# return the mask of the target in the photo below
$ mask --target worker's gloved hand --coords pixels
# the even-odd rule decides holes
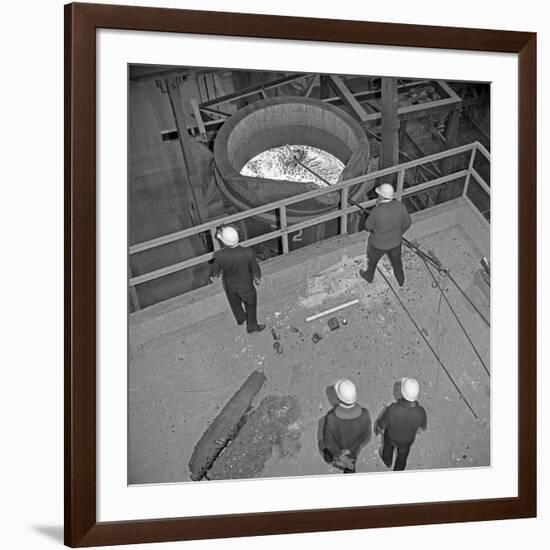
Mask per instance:
[[[344,469],[355,470],[355,462],[351,456],[349,456],[350,452],[348,450],[344,450],[338,457],[335,461],[334,465],[340,468]]]
[[[254,283],[256,286],[260,286],[261,282],[261,278],[254,278]]]

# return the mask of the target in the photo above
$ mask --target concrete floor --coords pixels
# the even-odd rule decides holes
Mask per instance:
[[[264,263],[264,282],[259,291],[259,318],[278,332],[284,354],[275,353],[271,331],[250,335],[235,324],[217,284],[133,315],[130,320],[129,405],[129,483],[189,481],[188,462],[194,447],[209,424],[253,369],[263,368],[268,379],[252,405],[257,406],[266,395],[292,396],[299,401],[300,417],[289,428],[300,433],[299,444],[286,453],[275,445],[258,477],[340,473],[322,461],[317,449],[317,426],[320,419],[330,408],[325,389],[342,377],[352,378],[358,387],[361,404],[369,409],[373,420],[392,398],[393,384],[405,375],[417,377],[421,385],[420,403],[427,409],[429,429],[418,437],[409,456],[408,469],[423,469],[490,466],[490,380],[443,300],[437,317],[440,297],[419,258],[406,250],[404,257],[406,285],[399,293],[479,417],[473,417],[378,272],[371,286],[356,275],[364,263],[365,234],[337,238]],[[424,250],[432,250],[453,274],[476,304],[489,316],[489,302],[473,280],[482,255],[488,255],[488,228],[481,225],[466,203],[455,201],[417,214],[408,238],[415,239]],[[448,285],[447,295],[488,366],[490,350],[489,329],[453,287]],[[358,297],[359,304],[337,314],[338,319],[347,318],[348,324],[332,332],[327,328],[327,317],[306,324],[307,316]],[[386,470],[378,456],[379,438],[373,438],[358,458],[358,473]],[[393,285],[397,287],[386,259],[380,263]],[[324,337],[317,345],[310,338],[315,331]]]

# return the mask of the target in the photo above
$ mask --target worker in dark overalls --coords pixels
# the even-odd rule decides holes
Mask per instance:
[[[231,226],[224,226],[215,234],[225,247],[213,253],[214,257],[210,273],[210,280],[221,275],[224,290],[231,309],[238,325],[243,325],[246,321],[246,329],[248,333],[260,332],[265,329],[265,324],[257,324],[257,293],[254,285],[259,286],[261,282],[261,271],[252,249],[239,245],[239,236],[237,230]]]
[[[361,269],[359,275],[368,282],[372,283],[378,262],[384,254],[387,254],[392,266],[394,274],[399,286],[403,286],[405,278],[403,270],[401,253],[402,237],[411,225],[411,218],[405,206],[399,201],[394,199],[394,190],[392,184],[384,183],[375,189],[378,196],[377,204],[371,211],[365,222],[365,229],[370,232],[367,249],[367,257],[368,263],[366,271]]]
[[[346,473],[355,473],[357,457],[362,448],[371,440],[371,419],[367,409],[357,404],[357,390],[355,384],[350,379],[342,379],[337,382],[334,387],[339,402],[325,417],[323,433],[323,453],[325,461]]]
[[[383,446],[381,452],[381,457],[384,463],[389,469],[392,465],[395,453],[396,458],[393,470],[398,471],[405,469],[409,452],[418,432],[426,430],[427,426],[427,417],[425,409],[418,403],[418,399],[420,387],[418,382],[415,378],[406,377],[401,380],[401,397],[386,408],[375,423],[374,430],[377,435],[383,434]]]

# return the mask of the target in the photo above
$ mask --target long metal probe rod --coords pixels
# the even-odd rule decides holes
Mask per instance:
[[[457,289],[468,302],[473,309],[477,312],[480,317],[485,323],[488,326],[490,326],[490,321],[483,315],[479,309],[474,303],[467,295],[458,283],[450,273],[448,273],[449,280],[452,282]]]
[[[454,308],[445,294],[439,283],[430,268],[426,261],[422,257],[422,260],[428,272],[436,285],[451,311],[455,319],[459,325],[472,348],[482,365],[485,371],[489,377],[491,376],[488,368],[472,340],[458,316]]]
[[[439,356],[426,337],[419,326],[416,322],[406,306],[381,269],[377,266],[377,270],[381,275],[401,305],[411,321],[439,363],[454,387],[475,418],[478,419],[478,416],[460,389]]]
[[[307,171],[330,187],[331,183],[330,182],[312,170],[306,165],[299,160],[292,150],[288,145],[284,146],[287,148],[291,155],[297,163]]]

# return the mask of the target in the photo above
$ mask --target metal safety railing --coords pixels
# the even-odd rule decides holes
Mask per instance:
[[[289,234],[335,219],[340,219],[340,234],[348,234],[348,215],[359,211],[360,207],[349,204],[350,189],[357,185],[383,177],[397,175],[396,195],[399,200],[427,191],[460,178],[465,178],[462,196],[476,208],[475,204],[467,197],[472,178],[490,198],[490,187],[475,168],[476,155],[479,151],[485,159],[490,162],[490,153],[478,141],[370,173],[333,185],[321,188],[276,201],[262,206],[214,220],[157,238],[130,246],[128,254],[133,255],[184,239],[207,233],[211,234],[214,251],[220,248],[215,235],[216,229],[221,225],[241,221],[269,212],[278,212],[279,227],[275,230],[244,241],[242,245],[251,246],[278,238],[282,239],[282,254],[289,254]],[[404,188],[405,172],[410,169],[444,159],[450,159],[470,152],[468,168],[459,170],[420,184]],[[340,193],[339,205],[329,212],[289,225],[287,219],[287,208],[291,205],[336,192]],[[130,289],[135,291],[136,286],[212,260],[213,252],[208,252],[180,262],[129,278]],[[373,199],[361,203],[362,207],[368,208],[374,205],[377,200]]]

